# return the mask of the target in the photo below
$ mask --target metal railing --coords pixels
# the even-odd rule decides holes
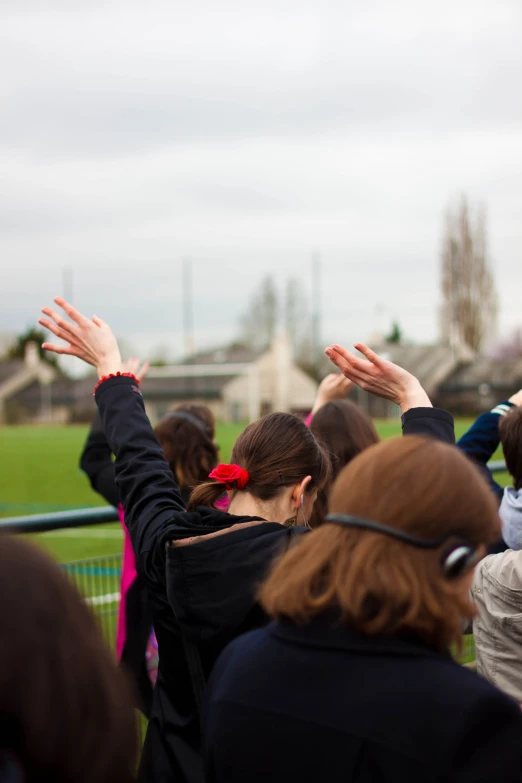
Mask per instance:
[[[110,506],[80,509],[30,515],[9,517],[0,519],[0,532],[19,533],[46,532],[51,530],[72,528],[93,525],[118,521],[117,509]]]
[[[115,645],[117,612],[120,596],[120,580],[122,564],[122,551],[116,554],[63,563],[59,566],[67,572],[73,582],[92,610],[98,621],[104,638],[112,650]],[[0,533],[42,533],[62,529],[68,529],[96,525],[118,521],[117,511],[113,506],[69,510],[39,514],[12,517],[0,519]]]

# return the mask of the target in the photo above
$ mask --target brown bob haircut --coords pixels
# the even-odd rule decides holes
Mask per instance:
[[[170,468],[182,490],[188,490],[207,479],[209,474],[217,464],[218,458],[218,449],[214,441],[215,433],[215,421],[212,413],[205,405],[190,404],[179,406],[159,420],[154,430]],[[183,414],[188,414],[188,418],[183,418]]]
[[[518,407],[514,407],[505,415],[500,417],[499,426],[499,433],[507,469],[513,479],[515,489],[518,490],[522,488],[522,408]]]
[[[312,528],[319,526],[323,522],[327,512],[328,498],[331,485],[343,467],[362,451],[380,440],[372,420],[359,406],[348,400],[336,400],[323,405],[314,416],[310,427],[317,440],[321,442],[329,452],[332,464],[332,473],[329,481],[320,491],[316,500],[310,522]]]
[[[24,540],[3,534],[0,538],[0,624],[4,641],[0,650],[0,779],[10,763],[21,770],[21,779],[28,782],[45,781],[87,783],[126,783],[134,780],[137,755],[136,720],[132,697],[126,680],[101,636],[96,622],[87,606],[62,570],[42,551]]]
[[[313,478],[307,488],[308,493],[321,489],[328,480],[331,468],[328,452],[319,444],[310,430],[297,416],[285,413],[272,413],[249,425],[237,439],[232,451],[231,461],[249,472],[249,481],[244,490],[262,501],[268,501],[276,497],[283,487],[297,484],[309,475]],[[200,485],[192,492],[188,508],[192,509],[198,506],[213,506],[225,494],[225,484],[211,480]]]
[[[434,648],[445,649],[462,635],[462,619],[474,616],[471,603],[463,597],[459,582],[444,578],[441,566],[442,550],[421,550],[376,532],[326,523],[305,538],[279,561],[261,591],[261,603],[270,616],[304,624],[326,611],[336,610],[341,621],[367,635],[413,632]],[[501,536],[496,500],[479,471],[456,447],[414,436],[388,440],[368,448],[353,460],[337,477],[330,499],[330,512],[358,516],[426,538],[449,537],[464,539],[479,550]]]

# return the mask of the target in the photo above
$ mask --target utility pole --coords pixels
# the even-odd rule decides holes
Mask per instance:
[[[187,357],[193,354],[195,350],[193,328],[193,310],[192,287],[192,261],[188,258],[184,258],[182,272],[182,300],[184,346],[185,352]]]
[[[321,338],[320,331],[321,299],[321,260],[319,251],[312,252],[312,333],[311,337],[312,351],[312,363],[317,373],[319,373],[319,362],[320,342]]]
[[[62,292],[63,298],[67,301],[72,304],[73,300],[73,270],[71,266],[67,266],[62,268]]]

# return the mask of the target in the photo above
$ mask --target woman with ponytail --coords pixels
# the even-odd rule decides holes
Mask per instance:
[[[141,781],[201,781],[200,705],[205,684],[218,656],[228,643],[241,633],[266,624],[267,618],[257,599],[257,592],[275,557],[285,552],[307,527],[317,493],[327,482],[330,472],[329,455],[301,420],[287,413],[273,413],[248,426],[235,444],[230,465],[220,465],[192,493],[187,511],[178,484],[148,421],[136,377],[123,372],[119,348],[110,327],[94,315],[90,321],[61,298],[54,299],[72,321],[45,307],[40,322],[67,345],[43,344],[46,350],[76,356],[97,368],[99,380],[95,395],[104,431],[115,457],[116,481],[136,556],[137,572],[146,583],[159,647],[159,671],[140,771]],[[452,419],[447,413],[434,410],[415,377],[370,353],[364,367],[369,366],[373,390],[381,384],[384,394],[398,401],[404,412],[404,431],[418,429],[444,430],[454,440]],[[229,503],[228,513],[217,508],[226,498]],[[364,376],[358,371],[356,382],[364,382]]]

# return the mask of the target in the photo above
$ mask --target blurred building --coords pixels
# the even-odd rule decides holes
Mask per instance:
[[[151,369],[143,383],[142,390],[148,415],[151,420],[155,421],[177,405],[184,403],[199,403],[207,405],[218,419],[226,421],[252,421],[271,411],[308,412],[313,405],[318,385],[293,360],[289,342],[285,335],[277,338],[267,352],[257,353],[242,345],[235,345],[193,355],[182,363]]]

